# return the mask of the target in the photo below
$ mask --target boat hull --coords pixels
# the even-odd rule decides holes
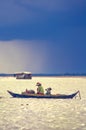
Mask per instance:
[[[51,95],[43,95],[31,94],[25,95],[27,94],[19,94],[12,92],[8,90],[7,91],[12,97],[17,98],[40,98],[44,99],[42,98],[51,99],[71,99],[75,97],[79,92],[79,91],[76,92],[72,94],[68,95],[63,94]]]

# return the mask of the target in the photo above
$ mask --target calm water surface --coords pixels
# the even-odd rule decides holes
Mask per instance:
[[[14,78],[0,78],[0,96],[4,97],[0,99],[0,130],[46,130],[86,130],[86,83],[86,77],[39,77],[33,77],[33,79],[31,80],[17,80]],[[24,99],[12,98],[7,92],[7,90],[10,90],[17,93],[20,93],[26,89],[34,89],[36,92],[36,85],[35,87],[36,82],[41,82],[43,86],[46,90],[47,87],[52,87],[52,93],[60,93],[69,94],[74,92],[78,90],[80,90],[81,96],[81,100],[80,100],[78,95],[76,98],[76,99],[57,99]]]

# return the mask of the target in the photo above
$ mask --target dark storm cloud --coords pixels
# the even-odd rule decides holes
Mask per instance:
[[[76,72],[86,72],[86,62],[85,58],[86,54],[86,6],[86,0],[42,0],[44,1],[36,0],[1,0],[0,3],[0,62],[0,71],[3,72],[7,72],[9,73],[15,71],[31,71],[34,73],[55,73]]]
[[[39,21],[39,19],[43,17],[43,18],[47,15],[45,14],[49,15],[49,13],[52,13],[57,12],[57,13],[76,10],[77,8],[77,10],[81,9],[79,10],[84,10],[84,9],[86,6],[86,1],[84,0],[42,0],[44,1],[36,0],[37,1],[33,0],[1,0],[0,3],[0,26],[4,26],[22,23],[33,22]]]

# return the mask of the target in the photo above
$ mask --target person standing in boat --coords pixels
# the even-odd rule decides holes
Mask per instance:
[[[41,83],[37,82],[36,86],[38,86],[37,89],[37,94],[44,95],[44,88],[43,88]]]

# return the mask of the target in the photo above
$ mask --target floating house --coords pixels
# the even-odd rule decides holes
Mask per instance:
[[[14,74],[14,77],[16,77],[16,79],[32,79],[32,75],[31,72],[18,72]]]

